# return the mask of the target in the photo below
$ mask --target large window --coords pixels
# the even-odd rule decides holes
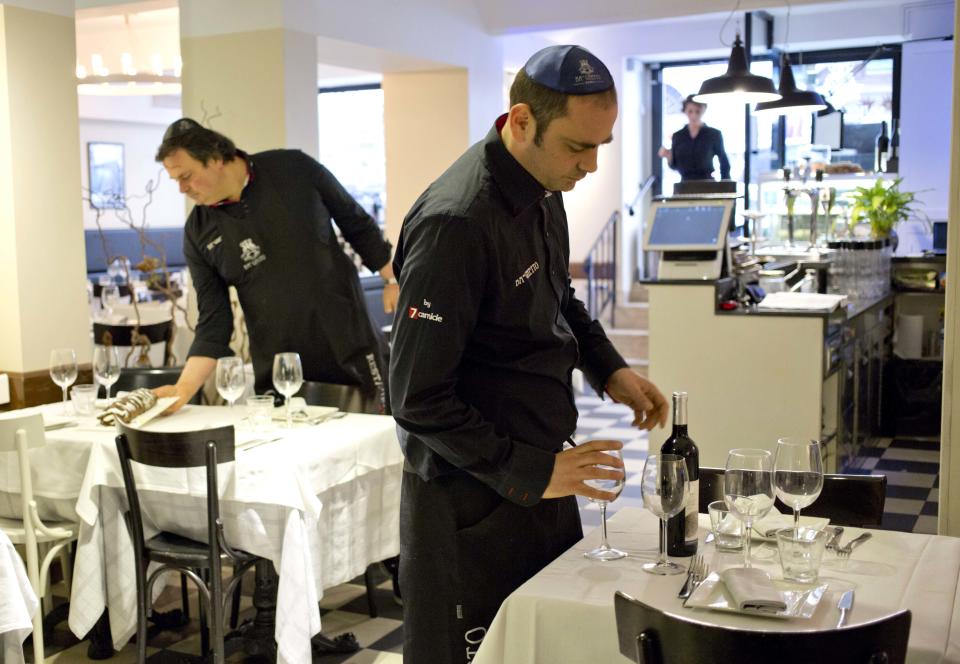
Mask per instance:
[[[385,199],[385,167],[383,93],[379,84],[320,89],[318,97],[319,131],[319,159],[335,176],[355,199],[383,226]]]

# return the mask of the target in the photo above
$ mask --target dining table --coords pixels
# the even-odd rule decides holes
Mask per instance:
[[[960,538],[881,530],[845,528],[843,542],[869,531],[873,537],[854,550],[846,561],[831,551],[825,553],[816,585],[828,585],[811,617],[783,619],[686,607],[678,596],[687,575],[657,576],[644,572],[641,565],[657,558],[659,520],[648,511],[626,506],[608,520],[610,545],[628,552],[627,558],[609,562],[590,561],[582,555],[600,542],[599,529],[593,531],[506,598],[472,660],[474,664],[527,664],[544,661],[553,664],[611,663],[632,661],[619,652],[614,605],[615,591],[621,591],[668,614],[746,630],[801,631],[835,629],[839,619],[838,599],[847,591],[854,590],[855,602],[846,624],[852,626],[908,609],[913,613],[906,660],[912,664],[960,662]],[[714,543],[704,544],[709,528],[709,517],[699,514],[699,549],[711,572],[743,565],[743,554],[718,551]],[[782,577],[777,549],[769,543],[753,544],[753,565],[769,573],[774,580]],[[672,558],[685,567],[691,558]]]
[[[278,661],[305,664],[312,661],[311,638],[322,629],[318,603],[325,590],[363,574],[368,565],[395,556],[399,551],[399,509],[402,457],[392,417],[354,413],[313,424],[295,423],[289,428],[278,419],[261,430],[254,430],[242,407],[186,406],[176,413],[154,419],[141,428],[157,431],[189,431],[228,425],[235,426],[236,460],[219,465],[220,507],[227,541],[234,547],[266,559],[276,571],[275,637]],[[45,445],[29,451],[35,477],[34,487],[42,517],[79,519],[80,525],[70,602],[69,627],[81,639],[90,631],[107,608],[114,649],[120,649],[136,631],[136,595],[132,541],[122,516],[127,506],[113,427],[101,426],[94,417],[72,415],[59,403],[19,412],[42,412],[48,428]],[[138,466],[136,471],[146,537],[163,530],[204,542],[207,536],[205,468],[178,469]],[[18,509],[19,479],[15,472],[0,470],[0,517]]]
[[[30,584],[23,561],[5,532],[0,529],[0,662],[7,664],[24,663],[23,644],[33,629],[32,619],[39,607],[39,600]]]

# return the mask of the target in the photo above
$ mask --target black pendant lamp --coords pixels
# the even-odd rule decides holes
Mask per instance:
[[[797,88],[788,54],[784,56],[779,85],[779,92],[782,98],[775,101],[759,103],[755,109],[755,113],[765,113],[781,115],[789,113],[811,113],[820,111],[827,108],[827,104],[821,95],[814,91],[802,90]]]
[[[734,98],[747,103],[772,102],[779,99],[780,95],[775,89],[772,79],[750,73],[747,63],[745,49],[738,33],[734,42],[728,64],[728,71],[720,76],[708,79],[702,83],[699,93],[693,97],[695,102],[706,103]]]

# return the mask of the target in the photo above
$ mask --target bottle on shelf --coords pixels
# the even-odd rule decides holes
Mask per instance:
[[[890,143],[888,132],[888,127],[886,121],[881,121],[881,129],[876,139],[875,156],[874,172],[879,174],[885,171]]]
[[[688,397],[687,392],[673,392],[673,427],[671,435],[661,447],[661,454],[673,454],[683,457],[686,462],[689,481],[689,490],[684,509],[677,515],[669,519],[667,526],[667,554],[671,556],[691,556],[696,553],[698,545],[699,473],[699,450],[688,434],[687,407]]]
[[[899,173],[899,150],[900,142],[898,120],[893,118],[891,128],[891,132],[889,148],[889,154],[886,160],[885,168],[885,172],[890,173]]]

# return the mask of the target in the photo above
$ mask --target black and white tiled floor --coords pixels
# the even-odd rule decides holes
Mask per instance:
[[[938,497],[939,443],[935,440],[898,439],[881,440],[878,446],[863,449],[854,466],[844,471],[861,474],[884,473],[889,478],[883,528],[935,534]],[[362,579],[328,590],[321,602],[323,632],[332,638],[344,632],[353,632],[363,649],[350,655],[316,657],[316,661],[325,664],[402,664],[402,609],[394,603],[390,583],[385,577],[378,587],[376,601],[380,616],[374,619],[369,617]],[[619,499],[608,507],[610,514],[625,506],[643,507],[640,492],[640,476],[648,451],[647,434],[631,427],[632,415],[628,408],[593,396],[582,396],[577,399],[580,416],[576,442],[600,438],[621,439],[628,473],[624,489]],[[152,664],[199,663],[199,626],[195,618],[190,624],[178,630],[153,631],[149,640],[148,661]],[[47,649],[47,660],[63,664],[86,662],[87,642],[79,642],[62,623],[57,628]],[[597,505],[582,499],[581,512],[585,531],[599,525],[600,513]],[[129,664],[135,661],[135,647],[130,643],[108,663]],[[167,610],[179,607],[179,593],[169,590],[157,608]],[[241,620],[253,616],[249,598],[244,598]],[[226,658],[231,664],[245,660],[243,652],[235,652]],[[26,647],[28,662],[33,653]]]

